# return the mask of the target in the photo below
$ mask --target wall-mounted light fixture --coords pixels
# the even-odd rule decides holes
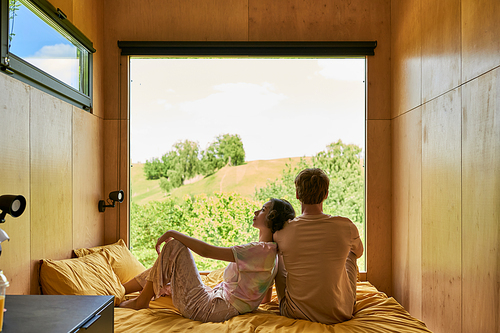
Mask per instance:
[[[6,214],[8,214],[14,217],[19,217],[24,212],[26,205],[26,199],[21,195],[4,195],[0,197],[0,210],[2,210],[2,213],[0,213],[0,223],[4,223]]]
[[[121,203],[124,199],[124,192],[122,190],[116,191],[110,192],[107,206],[104,200],[100,200],[98,204],[99,213],[100,212],[105,212],[105,208],[108,207],[115,207],[115,202]],[[112,201],[112,203],[109,202]]]
[[[4,195],[0,197],[0,210],[2,211],[0,214],[0,223],[4,223],[6,214],[8,214],[14,217],[18,217],[23,214],[26,207],[26,199],[21,195]],[[6,240],[11,240],[7,234],[4,230],[0,229],[0,256],[2,251],[1,243]]]

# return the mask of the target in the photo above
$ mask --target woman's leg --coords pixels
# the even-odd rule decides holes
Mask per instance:
[[[152,282],[147,280],[146,284],[142,290],[141,294],[137,297],[129,300],[124,301],[120,303],[119,307],[131,308],[137,310],[147,308],[149,307],[149,303],[154,295],[155,295],[153,289]],[[142,287],[139,283],[138,285],[142,288]]]
[[[212,289],[204,286],[202,282],[190,251],[181,243],[174,239],[166,243],[163,248],[153,267],[135,277],[136,285],[133,281],[127,286],[132,290],[138,288],[137,284],[143,288],[141,294],[138,298],[123,302],[120,306],[140,309],[148,306],[152,297],[157,298],[165,293],[168,288],[172,291],[173,304],[185,315],[189,317],[191,313],[196,312],[196,309],[203,305],[206,298],[207,291]]]
[[[125,294],[129,294],[137,291],[141,291],[143,288],[143,287],[134,277],[133,279],[129,281],[124,284],[123,285],[125,289]]]

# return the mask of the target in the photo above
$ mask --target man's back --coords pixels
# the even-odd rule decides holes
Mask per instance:
[[[357,228],[349,219],[321,214],[322,215],[302,215],[286,223],[283,229],[278,231],[274,235],[274,240],[278,243],[279,253],[283,255],[284,264],[287,272],[285,297],[284,302],[279,306],[283,314],[291,317],[304,319],[327,324],[331,324],[349,320],[352,316],[355,295],[346,270],[346,260],[350,252],[354,253],[356,257],[360,257],[364,251]]]

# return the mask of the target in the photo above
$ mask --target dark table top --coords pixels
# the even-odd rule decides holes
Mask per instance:
[[[7,310],[4,314],[2,333],[14,333],[44,332],[63,333],[76,331],[97,313],[111,303],[113,307],[113,296],[74,296],[52,295],[6,295],[5,306]]]

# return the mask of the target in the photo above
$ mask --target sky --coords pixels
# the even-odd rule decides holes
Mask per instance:
[[[263,160],[291,157],[312,156],[325,149],[328,144],[341,140],[346,143],[353,143],[365,149],[365,59],[256,59],[252,58],[226,59],[157,59],[131,58],[130,103],[131,107],[130,138],[132,164],[161,156],[171,150],[174,143],[181,140],[197,141],[203,151],[220,134],[238,134],[242,139],[246,155],[246,161]]]
[[[9,20],[9,33],[14,33],[13,38],[9,46],[9,51],[78,90],[79,88],[79,63],[76,46],[23,5],[21,5],[16,12],[13,20]]]

